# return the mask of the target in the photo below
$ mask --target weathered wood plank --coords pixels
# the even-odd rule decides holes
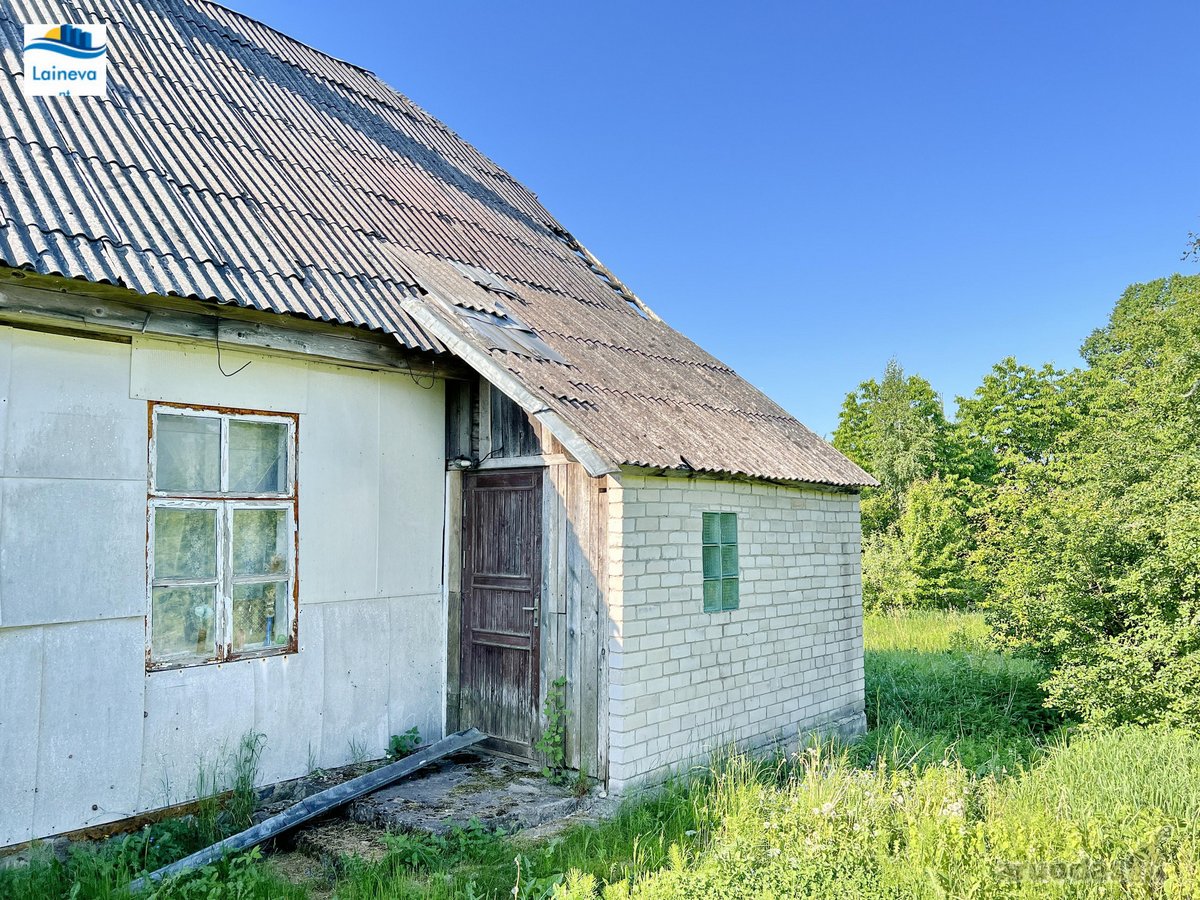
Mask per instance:
[[[405,353],[390,336],[353,328],[311,322],[277,314],[255,312],[234,308],[186,308],[181,301],[177,306],[165,298],[147,301],[144,305],[114,299],[48,290],[5,282],[0,285],[0,321],[19,323],[55,323],[107,333],[138,334],[225,344],[334,361],[343,364],[380,369],[409,370],[413,375],[464,378],[466,367],[452,360],[434,362]]]
[[[490,393],[491,413],[490,418],[492,433],[493,458],[527,457],[541,455],[542,449],[536,429],[527,413],[501,391],[493,388]]]
[[[556,576],[561,567],[560,562],[558,535],[562,526],[562,516],[560,510],[560,499],[554,471],[552,467],[547,469],[543,481],[543,567],[541,607],[541,649],[539,679],[539,712],[537,727],[539,737],[546,724],[541,708],[553,682],[565,668],[560,653],[558,634],[561,618],[559,611],[561,603]]]
[[[580,637],[584,601],[583,597],[584,569],[587,564],[583,542],[586,531],[579,516],[580,476],[587,477],[578,466],[568,466],[567,486],[566,573],[566,625],[567,701],[571,722],[567,745],[567,758],[571,767],[578,768],[580,760],[580,678],[586,664],[582,657]]]
[[[580,724],[580,752],[581,764],[588,774],[593,774],[597,767],[598,683],[599,637],[599,587],[597,573],[598,492],[598,479],[588,477],[580,470],[580,520],[581,536],[586,563],[582,570],[580,639],[581,655],[579,720]]]
[[[608,564],[609,478],[598,479],[596,513],[600,526],[595,528],[598,594],[598,616],[597,710],[596,769],[592,775],[606,785],[608,776],[609,733],[609,685],[608,652],[610,634]]]
[[[472,384],[466,381],[447,383],[446,412],[446,457],[451,460],[461,457],[469,459],[473,458],[472,435],[472,421],[474,413],[472,409]]]

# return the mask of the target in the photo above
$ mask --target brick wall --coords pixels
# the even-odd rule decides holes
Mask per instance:
[[[610,739],[610,785],[614,790],[664,777],[669,771],[732,743],[757,746],[816,730],[860,731],[864,727],[859,498],[856,494],[699,478],[652,476],[625,469],[610,492]],[[740,607],[734,611],[704,612],[702,598],[701,515],[708,510],[738,513]]]

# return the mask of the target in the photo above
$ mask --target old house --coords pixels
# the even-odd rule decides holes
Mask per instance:
[[[17,0],[0,10],[0,701],[0,846],[122,819],[192,798],[198,762],[253,731],[266,735],[261,777],[270,782],[382,752],[390,736],[416,726],[425,740],[474,724],[502,751],[530,757],[550,685],[565,678],[568,762],[617,789],[654,778],[727,742],[761,744],[816,728],[860,729],[863,715],[858,490],[872,479],[715,358],[669,327],[508,174],[381,80],[206,0]],[[32,98],[22,88],[22,23],[47,20],[107,25],[109,83],[104,97]]]

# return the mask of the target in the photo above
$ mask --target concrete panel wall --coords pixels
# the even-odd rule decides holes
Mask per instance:
[[[444,473],[444,384],[418,384],[406,374],[375,372],[304,360],[221,349],[225,371],[252,364],[232,378],[220,373],[214,348],[137,338],[130,344],[0,327],[0,799],[0,846],[103,823],[194,798],[197,774],[253,731],[266,735],[259,780],[269,782],[348,762],[354,750],[382,756],[389,735],[417,726],[426,740],[440,737],[444,696],[445,629],[441,582]],[[300,579],[299,653],[149,673],[145,672],[147,400],[299,413]]]
[[[637,470],[625,470],[609,492],[610,726],[610,785],[614,790],[658,778],[727,745],[758,746],[816,729],[859,730],[865,725],[862,629],[859,508],[856,494],[699,478],[648,476]],[[704,612],[702,594],[702,513],[709,511],[738,513],[740,606],[732,611]]]

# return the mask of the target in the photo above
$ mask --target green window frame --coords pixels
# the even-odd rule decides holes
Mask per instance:
[[[707,613],[737,609],[739,605],[739,571],[737,514],[730,512],[703,512],[702,520],[703,608]]]

